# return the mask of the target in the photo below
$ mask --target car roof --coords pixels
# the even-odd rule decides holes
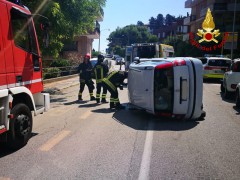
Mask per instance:
[[[236,62],[239,62],[240,60],[240,58],[235,59],[232,61]]]

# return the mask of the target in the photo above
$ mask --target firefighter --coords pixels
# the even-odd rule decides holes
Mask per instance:
[[[119,87],[121,90],[123,89],[124,79],[126,79],[128,75],[127,72],[121,71],[113,71],[105,78],[103,78],[102,82],[103,86],[105,86],[110,93],[111,94],[110,99],[110,109],[116,108],[117,109],[124,109],[125,107],[121,105],[118,96],[118,92],[117,88]]]
[[[95,66],[94,65],[94,70],[96,81],[96,102],[99,103],[100,103],[100,99],[101,89],[103,87],[103,90],[101,100],[102,103],[107,103],[106,98],[107,90],[105,86],[104,87],[102,86],[102,82],[103,78],[105,78],[107,75],[109,70],[107,65],[103,63],[104,57],[103,55],[99,54],[98,56],[98,60]]]
[[[78,98],[79,101],[83,100],[82,98],[82,94],[86,83],[87,87],[88,86],[89,93],[90,95],[90,99],[91,101],[95,100],[95,97],[93,95],[94,86],[94,82],[92,81],[92,77],[93,69],[92,65],[90,61],[90,54],[86,54],[84,57],[83,63],[80,64],[78,68],[78,70],[80,78],[80,88]]]

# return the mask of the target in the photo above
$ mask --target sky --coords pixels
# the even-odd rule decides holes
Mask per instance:
[[[107,39],[111,32],[115,31],[117,27],[123,28],[124,27],[131,24],[137,24],[138,21],[142,21],[144,24],[148,24],[151,17],[156,18],[158,14],[163,14],[164,18],[168,14],[172,15],[176,17],[180,15],[186,16],[188,11],[190,13],[191,9],[185,7],[185,0],[106,0],[106,6],[103,8],[104,12],[104,16],[103,21],[99,23],[101,28],[100,51],[104,53],[108,43]],[[98,50],[99,43],[99,39],[95,39],[93,43],[93,49]]]

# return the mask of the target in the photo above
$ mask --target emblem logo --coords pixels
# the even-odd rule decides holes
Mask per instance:
[[[203,38],[198,41],[200,43],[202,43],[204,41],[208,42],[213,41],[216,43],[218,43],[218,40],[216,39],[214,39],[220,35],[219,30],[220,29],[214,30],[215,29],[215,25],[212,14],[211,15],[211,11],[208,7],[208,9],[205,19],[202,24],[202,28],[204,29],[198,29],[198,31],[197,35]]]

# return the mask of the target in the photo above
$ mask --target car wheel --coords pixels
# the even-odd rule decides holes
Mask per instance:
[[[10,120],[10,124],[9,130],[7,136],[7,146],[12,149],[18,149],[22,147],[27,143],[31,136],[32,132],[32,114],[29,108],[24,104],[20,103],[13,107],[12,111],[11,109],[11,114],[13,115],[13,119]]]
[[[223,91],[224,93],[225,89],[223,85],[223,82],[221,82],[221,86],[220,87],[222,93]]]
[[[228,88],[224,88],[224,98],[228,99],[230,96],[230,92],[226,89]]]
[[[240,99],[239,90],[237,90],[236,93],[236,107],[240,108]]]

